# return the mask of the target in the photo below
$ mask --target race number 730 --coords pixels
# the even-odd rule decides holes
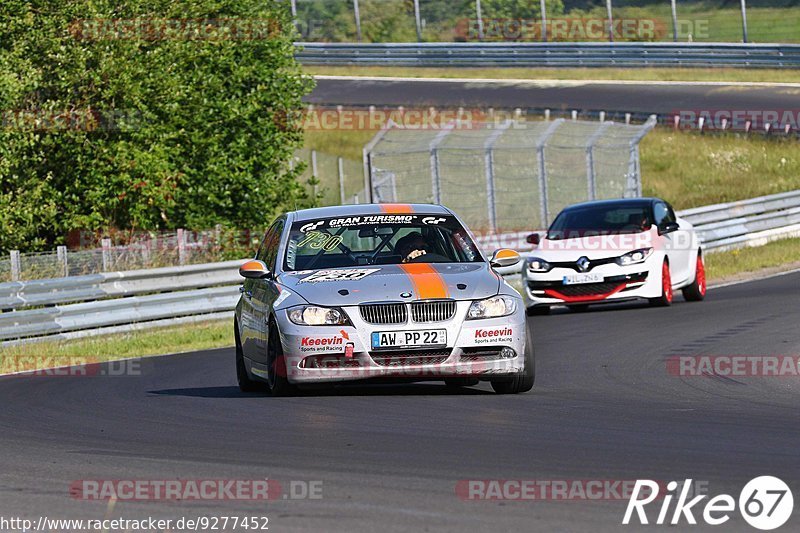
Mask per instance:
[[[302,248],[305,247],[318,250],[323,250],[329,252],[335,250],[342,242],[343,238],[339,235],[333,235],[326,233],[313,231],[306,234],[302,240],[298,242],[298,247]]]

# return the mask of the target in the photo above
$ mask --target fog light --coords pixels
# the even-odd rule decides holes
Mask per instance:
[[[510,359],[516,357],[516,353],[514,349],[507,347],[505,347],[501,349],[500,353],[500,357],[504,359]]]

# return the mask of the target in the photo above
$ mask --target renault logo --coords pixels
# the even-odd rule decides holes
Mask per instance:
[[[590,260],[586,257],[585,256],[580,258],[577,262],[578,269],[582,272],[586,272],[589,270],[590,266]]]

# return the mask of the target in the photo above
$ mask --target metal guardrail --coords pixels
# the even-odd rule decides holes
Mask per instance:
[[[737,67],[796,68],[800,66],[800,45],[780,44],[695,43],[442,43],[395,43],[373,44],[338,43],[302,43],[297,43],[296,58],[305,65],[433,66],[456,66],[575,67]]]
[[[94,333],[122,331],[125,326],[135,324],[139,327],[163,325],[174,322],[221,318],[220,313],[230,314],[238,299],[238,285],[242,282],[237,270],[243,261],[227,262],[99,274],[93,275],[0,284],[0,309],[7,311],[0,314],[0,340],[5,344],[17,343],[16,339],[33,338],[44,339],[77,337]]]
[[[226,262],[163,268],[104,273],[91,275],[6,283],[0,284],[0,309],[9,310],[16,310],[38,306],[70,303],[119,297],[126,297],[166,291],[176,291],[235,284],[241,282],[237,270],[242,261]]]
[[[800,190],[779,194],[735,202],[719,204],[682,211],[678,215],[694,224],[706,249],[716,251],[721,251],[750,246],[762,245],[772,240],[800,235]]]
[[[241,282],[237,269],[241,261],[112,273],[74,277],[0,284],[0,324],[0,343],[7,344],[61,338],[68,338],[195,321],[230,317],[239,296],[237,287]],[[775,239],[800,235],[800,190],[748,200],[715,205],[682,211],[678,215],[694,223],[707,251],[717,251],[749,246],[758,246]],[[479,244],[488,251],[503,247],[531,250],[525,241],[528,231],[479,237]],[[504,275],[518,274],[522,265],[498,270]]]

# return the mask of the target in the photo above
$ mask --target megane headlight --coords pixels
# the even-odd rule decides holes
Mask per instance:
[[[467,315],[467,320],[494,318],[501,317],[513,314],[516,310],[517,303],[515,298],[508,296],[499,295],[488,299],[472,302]]]
[[[532,257],[527,260],[527,269],[532,272],[547,272],[551,269],[551,265],[546,261],[540,258],[536,257]]]
[[[287,314],[291,322],[298,325],[318,326],[321,325],[343,325],[348,323],[347,317],[343,310],[336,308],[327,308],[315,306],[301,306],[290,309]]]
[[[616,261],[620,266],[625,266],[642,263],[653,253],[653,248],[645,248],[641,249],[638,249],[623,255],[617,258]]]

